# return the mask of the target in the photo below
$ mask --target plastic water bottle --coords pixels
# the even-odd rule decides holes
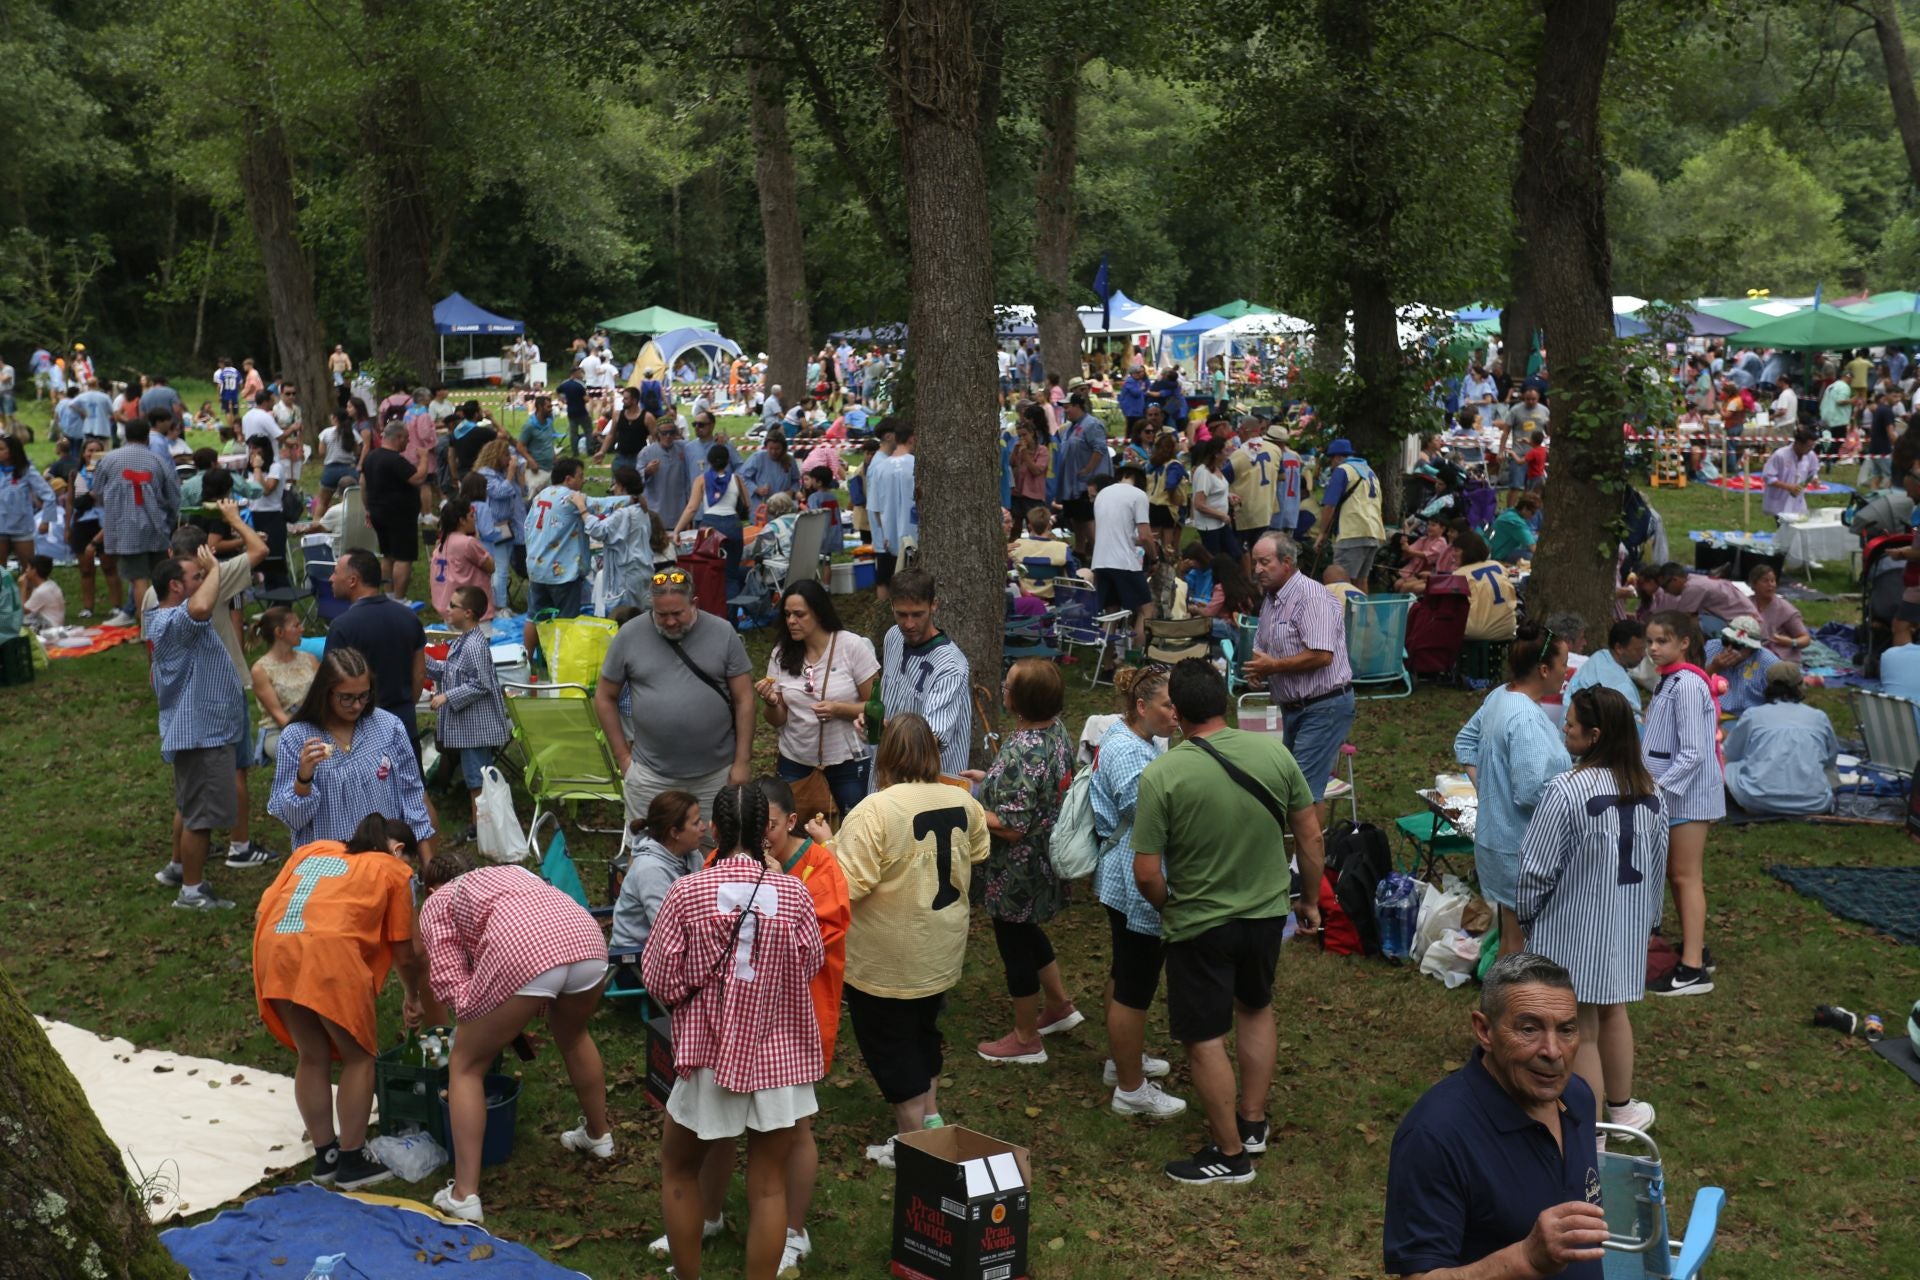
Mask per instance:
[[[1420,898],[1417,882],[1405,874],[1396,872],[1383,879],[1376,888],[1375,903],[1376,923],[1380,933],[1382,953],[1389,959],[1402,960],[1408,957],[1416,925]]]
[[[335,1266],[347,1256],[343,1253],[332,1255],[320,1255],[315,1257],[312,1267],[304,1280],[331,1280]]]

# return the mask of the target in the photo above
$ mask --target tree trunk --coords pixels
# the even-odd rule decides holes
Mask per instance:
[[[989,199],[979,129],[980,66],[973,54],[981,15],[975,0],[886,0],[880,8],[892,109],[901,140],[913,293],[910,315],[922,560],[940,581],[940,624],[968,656],[975,681],[991,687],[1001,667],[1005,545],[1000,516],[997,408]]]
[[[324,424],[318,421],[328,405],[329,380],[325,357],[323,332],[317,311],[311,264],[298,238],[294,197],[292,163],[284,131],[261,110],[254,110],[247,121],[247,147],[241,158],[240,179],[244,202],[263,264],[278,373],[296,384],[310,437]]]
[[[1627,378],[1638,373],[1620,368],[1611,353],[1611,267],[1605,216],[1607,173],[1602,152],[1599,105],[1618,0],[1546,0],[1544,36],[1539,47],[1533,97],[1523,117],[1515,213],[1529,280],[1553,363],[1551,416],[1552,464],[1544,498],[1544,524],[1533,564],[1528,607],[1533,618],[1570,610],[1595,627],[1611,616],[1619,496],[1625,481],[1621,424],[1627,416]]]
[[[204,322],[220,227],[220,208],[215,206],[212,213],[212,220],[202,272],[202,280],[196,307],[194,335],[191,354],[196,361],[201,355],[204,336]]]
[[[419,79],[405,67],[381,69],[393,56],[388,45],[396,33],[382,29],[391,19],[397,32],[411,0],[364,0],[365,12],[375,25],[370,61],[377,71],[361,107],[360,130],[367,163],[363,194],[367,223],[364,236],[370,307],[370,338],[373,358],[398,358],[410,367],[415,382],[433,382],[439,374],[431,298],[434,220],[427,182],[428,145],[419,126],[427,111]]]
[[[785,390],[784,405],[790,406],[812,390],[804,382],[810,347],[809,312],[801,228],[798,212],[798,181],[791,139],[787,127],[785,73],[761,50],[751,50],[748,65],[751,128],[764,247],[767,320],[768,386],[779,385]]]
[[[1036,202],[1033,250],[1038,274],[1043,286],[1042,303],[1036,316],[1043,367],[1060,375],[1064,387],[1079,369],[1084,332],[1074,304],[1070,271],[1075,238],[1075,183],[1080,59],[1074,59],[1072,70],[1053,80],[1038,109],[1043,148],[1036,176]]]
[[[1913,181],[1920,186],[1920,103],[1896,6],[1893,0],[1865,0],[1858,7],[1871,18],[1882,54],[1896,124]]]
[[[25,1277],[179,1278],[186,1275],[158,1240],[150,1224],[141,1195],[132,1187],[118,1149],[103,1131],[82,1090],[32,1016],[4,969],[0,969],[0,1141],[6,1152],[0,1174],[0,1255],[13,1260],[6,1274]]]

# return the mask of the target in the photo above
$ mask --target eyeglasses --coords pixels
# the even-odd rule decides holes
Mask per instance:
[[[685,585],[691,582],[691,575],[684,570],[674,569],[654,573],[651,584],[655,586],[674,585]]]
[[[334,690],[331,695],[335,702],[347,706],[362,706],[372,701],[373,695],[371,691],[356,693]]]

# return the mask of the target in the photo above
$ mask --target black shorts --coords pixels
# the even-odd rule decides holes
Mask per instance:
[[[1210,553],[1238,559],[1243,553],[1235,532],[1230,526],[1222,526],[1218,528],[1197,531],[1202,545]]]
[[[1286,916],[1234,921],[1222,923],[1191,939],[1164,944],[1170,1030],[1176,1039],[1188,1045],[1219,1038],[1232,1029],[1236,1005],[1253,1011],[1269,1007]]]
[[[1093,500],[1087,497],[1065,499],[1061,504],[1063,518],[1072,523],[1088,523],[1094,521]]]
[[[1920,603],[1910,603],[1902,601],[1894,614],[1894,620],[1910,623],[1920,623]]]
[[[1108,906],[1111,940],[1110,977],[1114,985],[1113,999],[1124,1007],[1141,1012],[1149,1011],[1157,992],[1164,961],[1164,945],[1158,936],[1139,933],[1128,928],[1125,913]]]
[[[1131,613],[1152,601],[1145,571],[1095,568],[1092,572],[1101,610],[1124,610]]]
[[[876,552],[873,557],[876,586],[886,586],[894,575],[897,564],[897,554]]]
[[[68,531],[68,546],[77,559],[95,537],[101,533],[102,525],[97,521],[73,523]]]
[[[387,517],[371,520],[380,554],[383,558],[410,563],[419,560],[418,512],[410,512],[401,517]]]
[[[870,995],[849,984],[843,989],[856,1041],[885,1101],[895,1105],[923,1095],[936,1082],[942,1067],[942,1040],[937,1020],[945,1005],[944,993],[918,998],[897,999]]]
[[[1149,526],[1153,529],[1178,529],[1181,524],[1170,507],[1159,504],[1149,504]]]

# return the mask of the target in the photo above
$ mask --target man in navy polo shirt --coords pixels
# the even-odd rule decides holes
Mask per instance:
[[[1602,1244],[1608,1233],[1601,1205],[1593,1094],[1571,1069],[1578,1044],[1575,994],[1567,971],[1543,957],[1519,952],[1499,959],[1489,972],[1471,1022],[1478,1045],[1469,1064],[1431,1088],[1403,1118],[1391,1148],[1383,1245],[1385,1271],[1409,1280],[1563,1276],[1571,1280],[1602,1280]]]

